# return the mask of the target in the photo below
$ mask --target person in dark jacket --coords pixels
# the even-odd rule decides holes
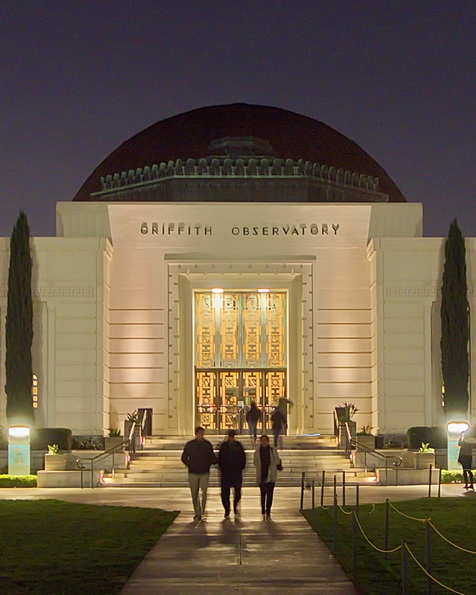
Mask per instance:
[[[197,427],[195,431],[195,439],[188,442],[184,448],[181,459],[188,469],[188,476],[194,510],[194,520],[200,521],[202,517],[205,513],[210,469],[211,465],[216,464],[217,460],[210,442],[204,438],[205,429],[201,427]],[[202,497],[200,502],[199,493],[200,489]]]
[[[249,429],[250,436],[255,444],[257,439],[257,424],[260,418],[261,412],[257,406],[255,401],[251,401],[250,407],[246,414],[246,421],[248,425]]]
[[[475,436],[476,430],[476,426],[473,426],[465,432],[461,434],[458,444],[460,447],[460,452],[458,458],[458,463],[462,466],[465,485],[464,484],[464,489],[474,491],[473,475],[472,468],[472,457],[473,449],[476,448],[476,440]]]
[[[277,406],[273,412],[271,416],[272,428],[274,439],[274,447],[278,448],[279,443],[279,439],[283,429],[286,427],[287,421],[286,417],[281,412]]]
[[[232,487],[234,490],[234,499],[233,506],[235,517],[239,516],[239,512],[238,505],[241,499],[242,477],[242,473],[246,465],[246,455],[241,443],[235,439],[236,434],[236,430],[229,430],[227,440],[223,442],[219,450],[218,459],[218,463],[221,473],[221,498],[225,513],[224,516],[226,520],[230,515],[230,492]]]

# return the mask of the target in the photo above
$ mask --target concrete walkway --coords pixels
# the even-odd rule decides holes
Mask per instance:
[[[193,522],[191,503],[184,505],[182,513],[172,526],[145,558],[122,591],[121,595],[150,595],[158,593],[187,595],[192,593],[209,594],[235,593],[242,595],[260,592],[266,594],[292,592],[303,594],[352,594],[357,593],[340,566],[297,510],[295,498],[290,499],[285,489],[276,489],[272,520],[263,522],[259,508],[259,492],[257,488],[248,488],[242,502],[242,515],[240,519],[224,520],[218,490],[212,490],[205,521]]]

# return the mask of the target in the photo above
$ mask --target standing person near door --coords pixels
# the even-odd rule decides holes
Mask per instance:
[[[241,499],[242,477],[242,473],[246,465],[246,455],[241,443],[235,439],[236,431],[232,429],[228,433],[228,439],[224,441],[220,447],[218,457],[218,463],[221,473],[221,498],[225,513],[224,516],[226,520],[230,515],[230,493],[232,487],[234,491],[234,496],[233,507],[235,518],[239,516],[239,510],[238,506]]]
[[[260,488],[261,511],[263,516],[263,520],[268,520],[271,516],[271,511],[273,500],[274,489],[277,478],[277,471],[283,469],[281,460],[276,449],[270,445],[269,437],[263,434],[260,438],[260,443],[254,454],[254,464],[256,468],[256,481]]]
[[[200,521],[205,513],[210,470],[211,465],[216,464],[217,460],[212,446],[210,442],[204,438],[205,430],[201,427],[195,428],[195,439],[188,442],[184,448],[181,459],[184,464],[188,469],[188,476],[194,510],[194,520]],[[201,501],[199,495],[201,489]]]
[[[274,439],[274,447],[278,449],[279,441],[280,437],[283,430],[286,426],[287,420],[278,407],[275,407],[271,416],[272,428]]]
[[[253,440],[253,444],[255,444],[257,439],[257,425],[261,415],[259,408],[257,406],[255,401],[251,401],[250,407],[246,414],[246,421],[248,425],[249,429],[250,436]]]

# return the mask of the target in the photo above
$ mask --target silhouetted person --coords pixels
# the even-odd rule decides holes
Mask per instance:
[[[246,455],[241,443],[235,439],[236,434],[236,430],[229,430],[227,440],[223,442],[219,449],[218,462],[221,473],[221,498],[225,513],[225,518],[229,518],[230,512],[230,492],[232,487],[234,491],[233,509],[235,516],[239,516],[239,511],[238,506],[241,499],[242,477],[242,473],[246,465]]]
[[[277,474],[278,470],[282,470],[282,465],[281,460],[276,449],[270,446],[269,437],[263,434],[260,438],[260,443],[254,454],[254,464],[256,468],[256,481],[260,488],[261,504],[261,510],[264,520],[270,519],[275,484],[277,479]]]
[[[274,438],[274,447],[278,449],[279,443],[279,439],[281,434],[283,430],[286,426],[287,420],[277,406],[273,411],[271,416],[272,430]]]
[[[257,437],[257,425],[261,415],[261,413],[255,402],[256,401],[251,401],[250,407],[246,414],[246,421],[248,425],[249,429],[250,436],[255,444],[256,443]]]
[[[213,448],[210,442],[204,438],[205,429],[198,426],[195,430],[195,439],[190,441],[185,445],[181,460],[188,468],[188,476],[194,510],[194,520],[200,521],[203,515],[205,514],[210,467],[217,462],[217,458],[214,453]],[[199,493],[200,489],[202,497],[200,502]]]
[[[476,426],[473,427],[462,433],[458,442],[460,449],[458,460],[463,469],[463,476],[465,484],[464,489],[474,490],[472,467],[472,453],[473,449],[476,445],[476,441],[475,432]]]

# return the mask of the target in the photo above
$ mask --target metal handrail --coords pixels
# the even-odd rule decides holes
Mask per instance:
[[[131,443],[129,438],[109,449],[91,458],[80,457],[76,459],[76,466],[81,472],[81,488],[84,488],[83,475],[85,470],[89,470],[91,475],[91,488],[94,488],[94,473],[95,463],[102,459],[112,455],[113,459],[112,467],[112,471],[114,474],[115,466],[115,453],[121,450],[128,450]],[[84,463],[90,463],[89,469]]]

